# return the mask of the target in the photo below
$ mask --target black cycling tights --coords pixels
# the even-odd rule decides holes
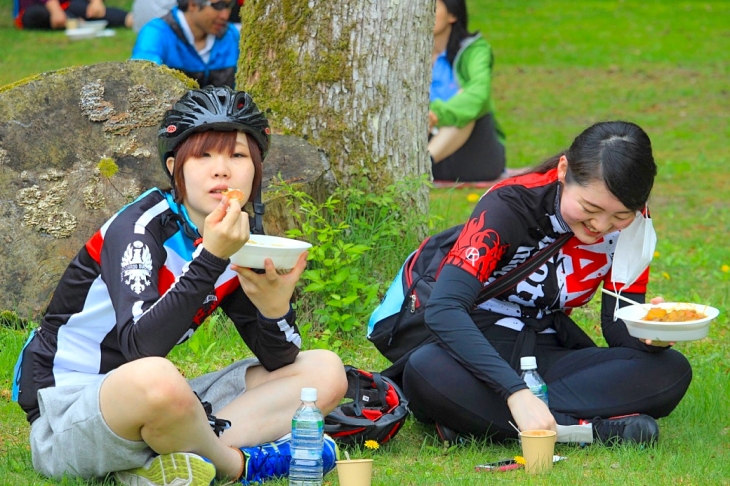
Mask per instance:
[[[657,418],[668,415],[677,405],[684,395],[690,383],[692,375],[690,364],[684,356],[673,349],[654,354],[627,348],[592,348],[569,350],[555,346],[542,346],[538,345],[536,353],[539,371],[547,383],[550,409],[559,425],[576,425],[578,420],[641,413]],[[420,420],[438,422],[458,432],[480,436],[488,434],[496,441],[516,437],[516,433],[507,421],[513,420],[505,400],[486,384],[477,379],[438,344],[430,344],[416,351],[407,362],[403,377],[403,388],[414,416]]]

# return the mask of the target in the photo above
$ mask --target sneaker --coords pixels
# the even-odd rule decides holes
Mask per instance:
[[[603,419],[599,417],[589,421],[581,421],[581,424],[589,423],[593,425],[593,432],[594,438],[604,443],[614,443],[618,444],[623,443],[650,444],[656,442],[659,436],[659,429],[657,423],[652,417],[642,414],[634,414]]]
[[[291,434],[288,434],[276,441],[263,444],[255,447],[241,448],[246,458],[246,462],[244,474],[240,482],[245,485],[288,476],[291,459]],[[323,476],[334,469],[339,456],[339,450],[334,440],[325,433],[322,453],[323,465]]]
[[[323,454],[322,452],[323,461],[323,475],[325,475],[333,470],[336,466],[336,461],[339,460],[339,450],[337,445],[333,438],[332,438],[326,434],[324,435]]]
[[[123,471],[114,472],[113,475],[120,484],[131,486],[209,486],[215,477],[216,471],[214,465],[201,456],[191,453],[179,452],[159,455],[152,458],[142,467]]]
[[[458,445],[462,445],[466,444],[468,439],[452,429],[440,423],[436,422],[435,426],[437,435],[442,442],[448,447]]]

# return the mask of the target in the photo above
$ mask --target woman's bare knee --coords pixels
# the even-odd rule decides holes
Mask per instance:
[[[327,410],[327,413],[336,407],[344,396],[347,390],[347,378],[344,370],[344,366],[339,356],[331,351],[323,350],[312,350],[300,354],[301,357],[305,358],[307,368],[305,372],[308,376],[312,376],[317,384],[318,394],[318,403],[323,410]]]
[[[109,427],[123,437],[133,440],[139,440],[139,429],[150,422],[176,420],[187,416],[200,406],[186,381],[172,363],[163,358],[151,357],[133,361],[122,366],[109,375],[102,385],[100,392],[100,405],[102,414]]]

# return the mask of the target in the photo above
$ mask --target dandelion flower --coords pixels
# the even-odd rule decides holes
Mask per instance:
[[[477,194],[475,193],[471,193],[467,195],[467,201],[470,202],[477,202],[480,198],[481,197]]]
[[[662,276],[667,280],[671,280],[671,279],[670,275],[666,272],[662,272]]]
[[[378,442],[374,440],[368,440],[364,442],[364,446],[369,449],[374,450],[380,449],[379,448],[380,446]]]
[[[721,266],[721,271],[725,273],[726,273],[730,272],[730,265],[726,264],[725,264]]]
[[[655,251],[653,255],[654,258],[658,258],[660,256],[660,252],[659,251]]]
[[[520,456],[515,456],[514,459],[515,462],[519,464],[524,465],[526,464],[526,461],[524,457]]]

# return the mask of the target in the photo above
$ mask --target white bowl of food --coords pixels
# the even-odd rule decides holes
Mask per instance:
[[[68,29],[65,31],[66,35],[70,40],[74,40],[91,39],[96,37],[97,33],[97,29],[88,27],[78,27],[80,28]]]
[[[718,309],[707,305],[675,302],[676,303],[663,303],[655,305],[648,304],[627,306],[616,311],[615,316],[620,319],[626,324],[629,334],[638,338],[661,342],[669,342],[690,341],[702,339],[708,335],[711,322],[720,314]]]
[[[266,258],[270,258],[273,262],[276,269],[290,269],[294,267],[300,255],[309,249],[312,245],[306,242],[287,238],[265,235],[251,235],[250,239],[240,250],[230,257],[231,263],[244,267],[257,269],[261,269],[265,268],[264,263]]]
[[[82,28],[89,28],[93,29],[98,32],[104,30],[108,24],[108,20],[81,20],[79,27]]]

